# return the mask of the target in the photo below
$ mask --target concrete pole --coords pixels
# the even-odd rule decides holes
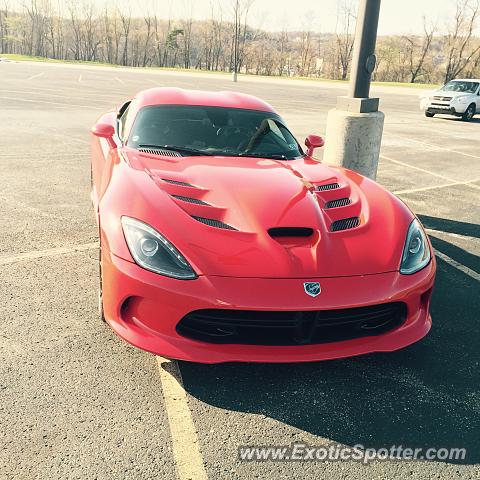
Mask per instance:
[[[360,0],[358,12],[348,96],[337,97],[337,106],[328,112],[324,162],[354,170],[372,179],[376,177],[384,119],[383,113],[378,111],[379,98],[369,98],[371,75],[375,68],[376,58],[374,53],[376,41],[379,13],[381,0]]]

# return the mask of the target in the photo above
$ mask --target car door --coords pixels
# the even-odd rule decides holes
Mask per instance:
[[[480,113],[480,84],[477,90],[476,101],[476,112],[479,113]]]

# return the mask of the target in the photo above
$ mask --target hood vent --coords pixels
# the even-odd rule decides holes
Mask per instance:
[[[191,217],[198,221],[212,227],[230,230],[234,230],[237,231],[237,229],[225,223],[218,220],[202,217],[197,216],[193,216]]]
[[[170,195],[174,198],[185,202],[199,205],[210,206],[209,204],[199,199],[188,197],[177,195]]]
[[[343,219],[335,221],[331,224],[330,230],[333,232],[350,229],[357,227],[360,223],[360,221],[359,217],[351,217],[349,218]]]
[[[310,237],[313,233],[313,229],[304,227],[274,227],[276,228],[271,228],[267,231],[271,237]]]
[[[328,209],[335,208],[349,205],[352,201],[348,198],[343,198],[339,199],[333,200],[326,202],[324,209]]]
[[[330,190],[337,189],[341,186],[337,183],[331,183],[329,184],[318,185],[317,187],[317,191],[325,191]]]
[[[185,182],[174,180],[162,178],[163,181],[171,184],[183,186],[189,187],[193,187],[194,186],[190,184]]]
[[[139,151],[143,153],[151,154],[155,155],[171,157],[180,157],[182,156],[179,152],[171,150],[169,150],[158,148],[139,148]]]

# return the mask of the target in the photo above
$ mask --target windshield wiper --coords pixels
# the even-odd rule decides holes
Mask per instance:
[[[234,156],[245,157],[264,158],[269,159],[288,160],[288,159],[285,155],[281,154],[272,154],[268,155],[251,153],[239,153]]]
[[[212,154],[208,152],[196,149],[185,147],[167,145],[145,144],[140,144],[139,147],[144,148],[154,148],[181,152],[193,154],[193,155],[212,156]]]

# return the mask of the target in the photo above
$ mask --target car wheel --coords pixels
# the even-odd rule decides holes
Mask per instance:
[[[430,118],[434,117],[435,114],[431,112],[427,111],[423,112],[425,113],[425,116]]]
[[[103,298],[102,275],[102,269],[101,248],[101,244],[98,250],[99,253],[98,258],[98,273],[99,277],[98,282],[98,315],[99,319],[103,322],[105,322],[103,303]]]
[[[475,114],[476,112],[476,108],[474,104],[471,104],[462,116],[462,120],[467,122],[471,120]]]

